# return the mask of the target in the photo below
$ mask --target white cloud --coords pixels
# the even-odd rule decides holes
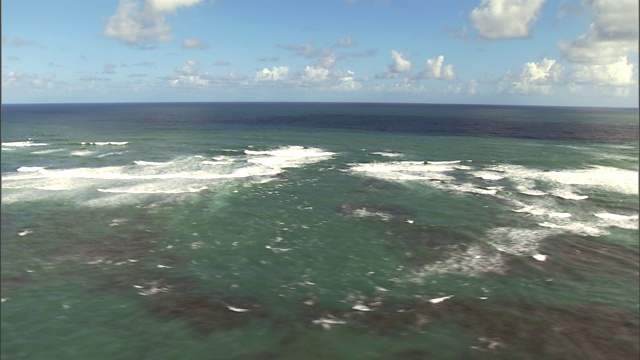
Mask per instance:
[[[142,8],[139,2],[128,0],[121,0],[116,10],[116,13],[109,18],[105,30],[105,35],[120,40],[133,44],[137,44],[144,43],[150,39],[155,39],[159,41],[171,41],[171,27],[165,23],[165,18],[163,14],[157,12],[146,6]]]
[[[584,0],[584,4],[591,15],[592,21],[586,33],[569,43],[560,41],[559,45],[564,54],[571,62],[589,64],[612,64],[617,62],[620,58],[625,56],[631,51],[637,51],[639,27],[639,6],[637,0]]]
[[[584,84],[589,84],[601,86],[623,86],[635,84],[634,73],[634,65],[629,62],[626,56],[618,59],[618,61],[610,64],[597,65],[587,64],[574,64],[571,79],[577,83]]]
[[[50,74],[45,74],[41,75],[35,74],[31,74],[18,71],[11,71],[7,73],[3,72],[2,77],[2,89],[16,89],[20,88],[27,89],[50,89],[54,87],[54,76]]]
[[[386,91],[392,93],[401,93],[414,94],[427,93],[427,86],[420,84],[416,84],[410,81],[406,80],[404,82],[395,84],[391,87],[386,88]]]
[[[455,79],[455,73],[452,65],[450,64],[444,65],[444,55],[439,55],[438,57],[431,59],[427,59],[427,76],[438,79],[451,80]]]
[[[474,27],[478,30],[480,37],[491,40],[518,38],[529,37],[531,29],[538,17],[538,14],[545,0],[482,0],[481,4],[470,12],[470,18]]]
[[[181,7],[189,7],[197,4],[203,1],[201,0],[146,0],[156,11],[165,12],[170,12],[175,10]]]
[[[395,50],[391,50],[391,57],[393,62],[386,67],[384,73],[383,77],[390,78],[395,78],[399,76],[404,73],[407,73],[411,71],[412,65],[411,61],[407,60],[404,54],[399,52]]]
[[[467,93],[471,94],[475,94],[477,93],[477,89],[478,81],[475,79],[471,79],[468,84],[467,89]]]
[[[141,45],[146,43],[151,40],[167,42],[172,40],[171,32],[171,28],[166,22],[166,14],[174,11],[179,8],[192,6],[201,2],[203,0],[147,0],[143,3],[135,0],[120,0],[115,13],[108,20],[105,29],[105,35],[128,43]]]
[[[321,67],[310,66],[306,66],[304,72],[302,76],[302,83],[316,83],[323,82],[327,81],[329,74],[329,70],[325,68]]]
[[[169,83],[173,86],[201,87],[209,85],[210,81],[210,77],[208,73],[201,71],[200,63],[194,60],[188,60],[185,64],[180,67],[175,69],[174,75],[169,78]]]
[[[417,75],[416,79],[428,79],[451,80],[455,80],[456,77],[453,65],[450,64],[444,65],[444,61],[445,59],[443,55],[436,56],[438,57],[428,59],[426,62],[426,69]]]
[[[185,39],[182,44],[182,48],[187,49],[206,49],[210,46],[207,43],[199,39],[193,38],[188,38],[190,39]]]
[[[349,70],[344,73],[338,73],[337,76],[339,83],[332,88],[340,91],[353,91],[361,89],[362,85],[361,83],[355,80],[355,72]]]
[[[332,69],[335,65],[337,58],[336,60],[336,55],[332,52],[327,52],[320,60],[319,66],[325,69]]]
[[[255,73],[254,79],[256,82],[267,81],[279,81],[285,79],[289,71],[289,67],[285,66],[275,66],[271,69],[265,68]]]
[[[518,73],[508,72],[503,78],[498,87],[499,92],[504,92],[512,94],[530,94],[534,93],[541,94],[551,94],[552,86],[560,82],[564,67],[552,59],[544,58],[538,62],[526,62]]]

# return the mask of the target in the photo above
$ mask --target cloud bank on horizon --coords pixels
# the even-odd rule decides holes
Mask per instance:
[[[302,2],[275,0],[107,0],[95,3],[76,0],[45,2],[10,0],[3,2],[2,67],[2,102],[255,101],[344,101],[611,106],[638,107],[638,0],[470,0],[451,2],[419,2],[400,0],[329,0]]]

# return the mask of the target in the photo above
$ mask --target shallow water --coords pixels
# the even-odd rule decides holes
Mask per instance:
[[[132,358],[189,359],[459,359],[470,358],[629,359],[638,357],[638,139],[637,110],[357,104],[116,104],[108,105],[2,105],[2,359]]]

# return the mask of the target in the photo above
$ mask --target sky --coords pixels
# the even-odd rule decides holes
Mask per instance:
[[[183,102],[241,102],[248,101],[371,102],[627,107],[638,107],[638,0],[98,0],[2,0],[2,103]]]

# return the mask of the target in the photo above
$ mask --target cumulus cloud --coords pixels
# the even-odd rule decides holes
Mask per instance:
[[[477,92],[478,81],[475,79],[471,79],[468,84],[467,87],[467,93],[470,94],[476,94]]]
[[[639,5],[637,0],[585,0],[583,3],[591,15],[592,21],[587,31],[572,42],[559,42],[560,48],[570,62],[597,65],[612,64],[618,62],[620,58],[625,56],[631,51],[637,51],[639,28]]]
[[[473,25],[478,31],[481,38],[493,40],[529,37],[531,29],[538,17],[539,12],[545,0],[482,0],[481,4],[470,12],[470,19]]]
[[[269,81],[280,81],[285,79],[289,71],[289,67],[285,66],[275,66],[271,69],[265,68],[255,73],[254,79],[256,82]]]
[[[360,89],[362,85],[355,77],[355,73],[351,70],[332,70],[319,66],[306,66],[303,73],[290,84],[304,88],[312,88],[316,90],[345,91],[352,91]]]
[[[3,72],[2,77],[2,89],[18,89],[23,88],[34,89],[32,88],[41,89],[50,89],[54,87],[54,76],[50,74],[42,74],[44,75],[26,73],[18,71],[11,71],[7,73]]]
[[[619,58],[616,62],[609,64],[574,64],[572,75],[572,80],[580,84],[589,84],[601,86],[622,86],[635,84],[634,73],[634,65],[629,62],[627,56]]]
[[[210,46],[207,43],[199,39],[193,38],[189,38],[191,39],[185,39],[182,44],[182,48],[187,49],[206,49]]]
[[[343,91],[353,91],[361,89],[362,84],[355,79],[355,73],[350,70],[343,73],[337,73],[338,84],[331,87],[336,90]]]
[[[396,78],[402,74],[407,73],[411,71],[412,65],[411,61],[407,60],[404,54],[393,49],[391,52],[392,63],[386,67],[384,72],[383,77],[390,78]]]
[[[303,74],[301,78],[303,84],[308,83],[319,83],[327,81],[330,72],[327,68],[312,66],[306,66]]]
[[[455,79],[455,74],[454,70],[453,65],[450,64],[444,65],[444,56],[440,54],[437,58],[428,59],[426,64],[427,66],[426,75],[430,78],[449,80]]]
[[[189,7],[197,4],[203,1],[201,0],[147,0],[151,7],[157,11],[164,12],[171,12],[181,7]]]
[[[508,72],[502,79],[499,85],[499,92],[514,94],[551,94],[552,86],[560,82],[564,67],[553,59],[545,58],[538,62],[528,62],[524,64],[519,72]]]
[[[415,79],[428,79],[451,80],[455,80],[456,77],[453,65],[449,64],[445,65],[445,57],[442,55],[436,56],[438,57],[431,58],[426,61],[426,70],[422,71]]]
[[[199,87],[209,85],[210,81],[210,77],[208,73],[202,71],[201,68],[200,63],[194,60],[188,60],[186,63],[174,70],[174,74],[170,77],[169,81],[172,86]]]
[[[135,0],[120,0],[115,13],[108,20],[105,29],[105,35],[125,42],[131,44],[143,45],[152,40],[167,42],[172,40],[171,31],[171,27],[166,22],[166,14],[183,7],[189,7],[199,3],[203,0],[147,0],[143,3]]]

